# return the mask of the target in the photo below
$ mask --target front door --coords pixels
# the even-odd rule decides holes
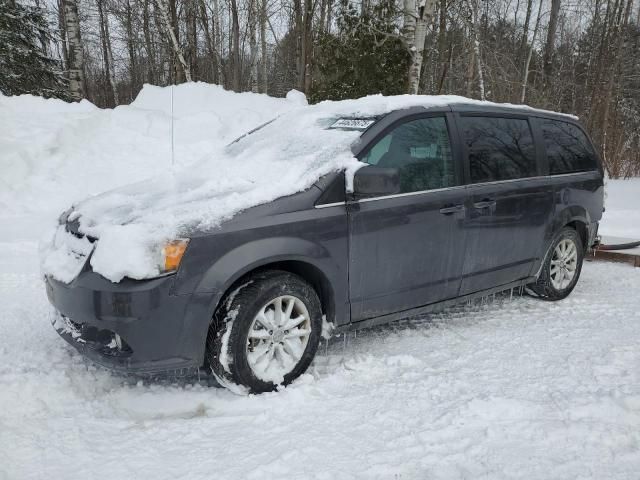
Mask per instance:
[[[542,162],[538,160],[543,152],[537,152],[528,117],[462,116],[458,118],[461,135],[464,140],[467,175],[469,181],[464,228],[466,235],[466,255],[460,294],[464,295],[513,282],[531,275],[532,266],[541,253],[540,249],[545,243],[545,233],[553,208],[553,194],[547,177],[543,176]]]
[[[465,189],[461,184],[462,177],[458,153],[452,151],[448,125],[452,117],[441,115],[413,118],[397,125],[365,151],[364,162],[382,167],[398,168],[402,193],[383,197],[360,199],[349,205],[350,249],[349,283],[352,321],[358,321],[407,310],[457,296],[460,283],[464,257],[464,211]]]

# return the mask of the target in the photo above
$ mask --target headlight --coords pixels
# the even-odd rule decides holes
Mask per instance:
[[[189,242],[189,239],[178,239],[169,242],[164,245],[161,251],[161,262],[160,269],[162,273],[168,273],[176,271],[180,264]]]

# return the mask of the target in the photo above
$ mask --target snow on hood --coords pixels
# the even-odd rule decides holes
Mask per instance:
[[[220,150],[205,160],[172,170],[166,169],[151,179],[91,197],[75,206],[69,220],[78,220],[80,233],[97,238],[90,261],[92,269],[115,283],[126,277],[137,279],[149,278],[159,274],[159,256],[162,245],[168,241],[189,235],[193,230],[207,230],[219,225],[241,211],[307,189],[322,176],[333,171],[346,170],[348,186],[353,174],[362,164],[353,157],[350,147],[360,137],[360,132],[327,128],[338,118],[376,116],[398,109],[416,106],[442,106],[457,103],[484,103],[459,97],[447,96],[405,96],[386,97],[379,95],[337,102],[326,101],[313,106],[306,106],[301,101],[298,107],[252,133]],[[69,282],[77,275],[85,253],[79,256],[64,240],[64,226],[59,226],[57,234],[51,234],[43,247],[43,271],[62,281]],[[75,265],[64,267],[64,257]]]

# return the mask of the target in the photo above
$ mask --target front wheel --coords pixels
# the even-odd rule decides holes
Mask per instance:
[[[564,227],[552,244],[546,256],[538,279],[535,283],[527,286],[535,296],[552,301],[564,299],[569,295],[576,285],[580,275],[584,257],[584,250],[581,238],[576,230],[570,227]]]
[[[214,321],[207,340],[207,355],[210,367],[221,384],[233,390],[239,388],[254,393],[272,391],[279,385],[287,385],[304,372],[314,358],[319,342],[322,326],[322,316],[320,302],[314,289],[299,276],[284,271],[266,271],[254,275],[243,282],[223,300],[214,317]]]

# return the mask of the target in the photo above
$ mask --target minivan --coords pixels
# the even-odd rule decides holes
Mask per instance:
[[[310,366],[323,335],[371,326],[440,309],[486,295],[519,287],[542,300],[559,301],[571,293],[579,278],[585,253],[595,245],[603,207],[603,168],[594,147],[576,117],[529,108],[480,102],[456,97],[402,96],[402,102],[378,95],[375,108],[367,108],[372,98],[299,107],[321,113],[305,127],[304,138],[323,139],[311,148],[288,134],[297,128],[297,118],[286,115],[251,132],[226,148],[233,150],[247,144],[293,162],[321,148],[331,148],[329,137],[349,140],[333,147],[332,156],[359,160],[358,168],[334,168],[313,179],[299,191],[255,204],[225,217],[213,226],[194,221],[160,251],[162,265],[150,279],[130,273],[114,277],[106,273],[116,260],[98,256],[96,246],[108,236],[90,233],[95,223],[117,211],[130,211],[125,194],[111,194],[103,211],[76,205],[60,217],[58,231],[68,257],[78,262],[78,270],[59,275],[44,267],[47,295],[55,309],[53,324],[60,335],[91,360],[112,370],[148,375],[170,372],[178,376],[206,368],[223,387],[250,392],[268,392],[293,381]],[[146,203],[155,205],[157,218],[178,216],[159,193]],[[116,254],[134,263],[145,254],[120,242]],[[253,179],[252,188],[267,188],[278,175],[261,184]],[[147,233],[150,223],[138,222],[136,232]],[[138,221],[137,213],[113,228]],[[277,137],[276,150],[262,146]],[[251,194],[228,193],[249,202]],[[212,193],[210,205],[225,203]],[[184,204],[179,213],[187,216],[191,204]],[[59,264],[45,256],[44,264]]]

